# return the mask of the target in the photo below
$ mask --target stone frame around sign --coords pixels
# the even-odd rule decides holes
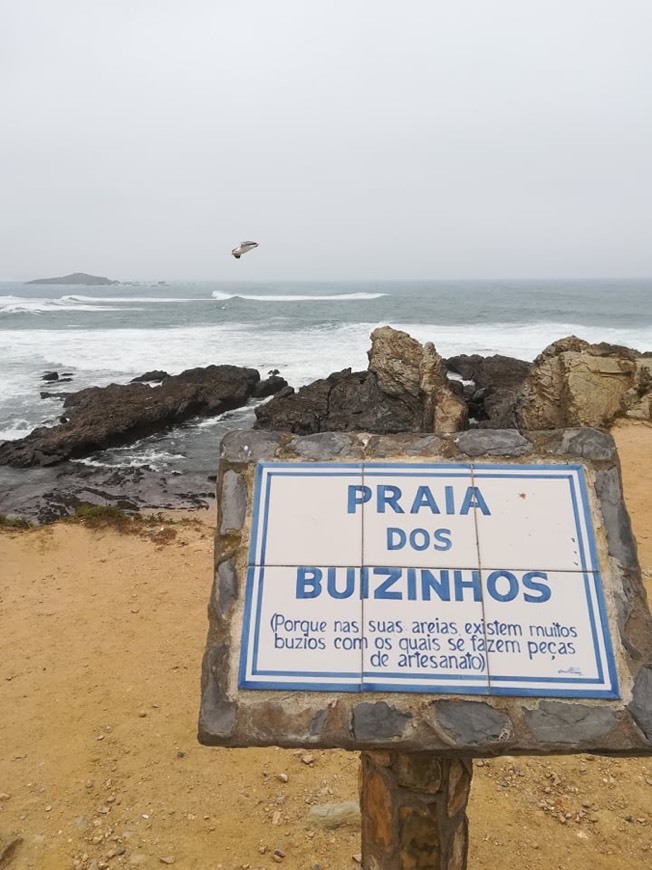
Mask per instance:
[[[239,746],[271,746],[360,749],[395,749],[401,752],[432,752],[442,755],[480,755],[585,752],[652,754],[652,626],[631,529],[622,494],[618,461],[613,438],[602,430],[576,429],[522,434],[515,431],[474,430],[445,437],[403,434],[391,436],[333,433],[308,436],[244,430],[228,433],[222,440],[217,484],[218,522],[215,550],[215,578],[209,606],[209,630],[203,664],[199,740],[208,745]],[[546,698],[533,695],[447,695],[428,693],[305,691],[238,688],[240,649],[256,469],[259,462],[493,463],[542,465],[575,464],[582,466],[596,537],[596,554],[602,579],[620,689],[620,698]]]

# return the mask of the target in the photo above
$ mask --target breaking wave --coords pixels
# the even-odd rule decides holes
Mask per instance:
[[[226,293],[219,291],[214,291],[211,297],[219,301],[226,301],[232,299],[240,299],[264,302],[279,302],[346,301],[371,301],[389,295],[381,292],[363,292],[339,294],[338,293],[317,295],[305,294],[267,294],[263,295],[239,293]]]

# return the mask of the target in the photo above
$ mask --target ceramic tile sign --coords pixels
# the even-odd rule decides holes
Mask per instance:
[[[451,463],[276,463],[257,465],[239,675],[239,688],[593,697],[614,698],[619,694],[583,468],[579,465],[499,465]]]

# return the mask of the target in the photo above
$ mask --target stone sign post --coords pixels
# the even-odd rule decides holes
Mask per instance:
[[[218,524],[215,580],[209,608],[210,624],[203,668],[199,739],[208,745],[340,748],[362,751],[362,851],[364,868],[464,868],[468,844],[466,810],[474,756],[584,752],[635,754],[652,753],[652,626],[622,493],[614,441],[607,433],[592,428],[523,434],[513,431],[470,431],[449,436],[326,434],[301,437],[285,433],[242,431],[229,433],[222,442],[218,480]]]

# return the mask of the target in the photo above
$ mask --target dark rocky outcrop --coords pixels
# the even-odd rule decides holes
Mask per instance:
[[[8,516],[23,518],[35,523],[46,524],[74,513],[81,504],[112,505],[126,511],[154,511],[170,509],[192,509],[208,507],[213,502],[215,485],[204,473],[165,474],[146,468],[96,468],[73,462],[65,462],[54,468],[38,468],[20,469],[0,468],[0,498],[1,512]]]
[[[466,407],[464,401],[451,390],[443,361],[431,344],[422,345],[405,333],[386,326],[373,331],[368,371],[356,372],[346,369],[303,387],[296,393],[290,388],[284,389],[266,404],[256,409],[257,421],[254,428],[287,431],[302,435],[328,431],[364,431],[372,433],[388,434],[406,431],[449,432],[463,429],[466,422]]]
[[[37,279],[26,282],[26,284],[42,285],[47,284],[72,285],[76,284],[88,286],[115,285],[121,284],[119,281],[100,276],[96,276],[85,273],[72,273],[66,276]]]
[[[63,400],[69,393],[63,392],[40,391],[39,395],[41,399],[45,399],[54,398]]]
[[[171,376],[168,373],[162,370],[153,370],[147,372],[132,379],[129,383],[136,383],[159,382]]]
[[[469,416],[475,420],[480,428],[503,429],[515,427],[515,408],[519,392],[533,364],[518,359],[500,355],[484,357],[476,354],[470,355],[464,354],[449,358],[446,362],[448,370],[457,374],[466,381],[472,381],[472,384],[464,386],[463,393],[469,408]]]
[[[194,417],[214,416],[243,405],[252,397],[260,381],[259,373],[253,369],[230,366],[210,366],[190,370],[166,379],[157,388],[141,383],[89,388],[67,395],[64,401],[66,422],[50,427],[40,427],[25,438],[0,444],[0,464],[18,467],[55,465],[68,459],[84,457],[98,450],[123,445]],[[274,385],[279,389],[287,383],[278,377]]]
[[[477,428],[535,430],[583,426],[607,428],[619,417],[648,421],[652,420],[652,354],[606,343],[592,344],[573,336],[552,343],[532,363],[504,356],[457,355],[444,362],[429,342],[424,346],[404,333],[385,326],[373,332],[367,372],[342,371],[304,387],[295,394],[291,388],[281,390],[269,404],[258,409],[256,428],[283,430],[303,435],[326,431],[365,431],[382,434],[412,431],[447,433],[465,429],[469,418]],[[446,368],[466,382],[445,379]]]
[[[255,428],[288,431],[301,435],[307,435],[327,431],[361,431],[391,433],[421,429],[421,413],[415,415],[414,410],[398,398],[386,396],[379,388],[376,376],[368,371],[356,372],[346,369],[300,388],[298,392],[289,387],[281,391],[267,403],[257,408]]]
[[[273,373],[267,379],[259,381],[254,388],[253,395],[254,398],[266,398],[275,394],[287,387],[287,383],[283,378],[278,376],[278,372]]]

